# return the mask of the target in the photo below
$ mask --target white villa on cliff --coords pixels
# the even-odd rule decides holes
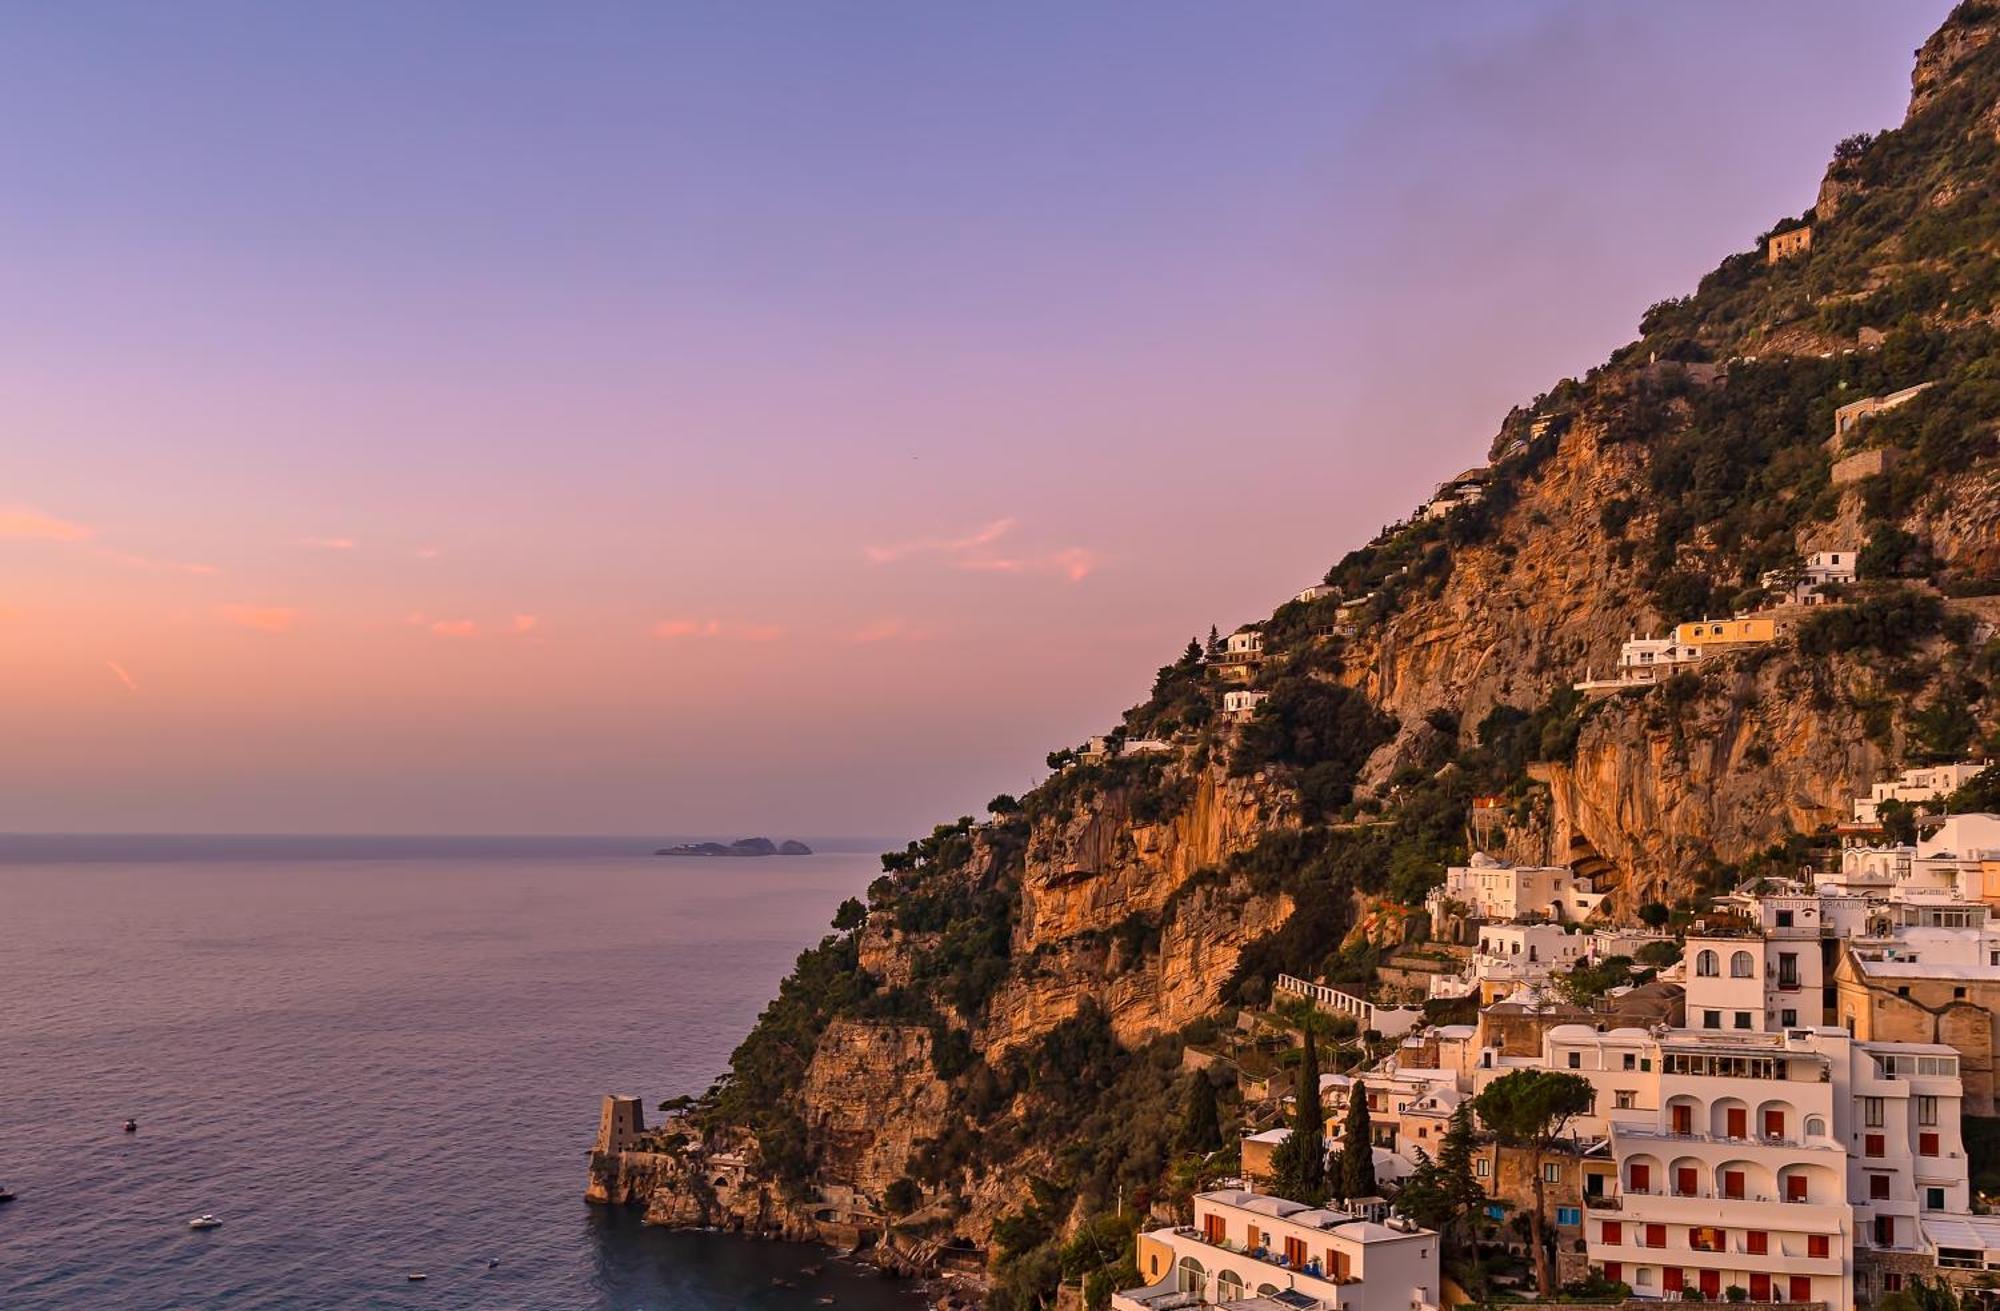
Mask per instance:
[[[1850,583],[1856,581],[1858,552],[1851,548],[1811,552],[1806,556],[1803,565],[1794,568],[1769,571],[1760,576],[1760,584],[1779,604],[1810,605],[1824,604],[1826,599],[1821,590],[1824,586]]]
[[[1895,801],[1907,804],[1939,800],[1963,787],[1992,764],[1990,760],[1904,769],[1896,779],[1873,783],[1869,796],[1854,798],[1854,816],[1856,824],[1873,825],[1879,822],[1879,808],[1883,802]]]
[[[1113,1311],[1175,1311],[1213,1305],[1260,1311],[1439,1311],[1440,1291],[1438,1234],[1397,1218],[1382,1223],[1338,1210],[1310,1207],[1275,1197],[1234,1189],[1196,1195],[1193,1225],[1165,1227],[1138,1235],[1137,1264],[1148,1286],[1112,1294]]]

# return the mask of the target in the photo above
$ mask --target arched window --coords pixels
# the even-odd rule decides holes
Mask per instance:
[[[1216,1299],[1221,1302],[1237,1301],[1243,1299],[1247,1293],[1242,1277],[1232,1270],[1225,1269],[1216,1274]]]
[[[1823,1137],[1826,1133],[1826,1124],[1824,1118],[1817,1116],[1811,1116],[1806,1118],[1804,1126],[1804,1132],[1807,1137]]]
[[[1735,978],[1748,978],[1754,976],[1754,962],[1751,953],[1739,950],[1733,953],[1731,960],[1731,976]]]
[[[1719,958],[1713,950],[1704,949],[1696,957],[1696,974],[1701,977],[1716,977],[1719,972]]]
[[[1192,1256],[1185,1256],[1180,1261],[1177,1274],[1177,1291],[1199,1294],[1205,1292],[1206,1272],[1201,1263]]]

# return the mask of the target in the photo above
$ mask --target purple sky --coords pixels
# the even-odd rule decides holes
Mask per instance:
[[[1484,452],[1503,412],[1632,338],[1639,312],[1809,202],[1834,140],[1900,120],[1912,52],[1949,3],[1265,5],[279,5],[16,5],[0,16],[0,176],[0,822],[3,829],[900,834],[1029,786],[1046,751],[1107,727],[1191,633],[1258,617]]]

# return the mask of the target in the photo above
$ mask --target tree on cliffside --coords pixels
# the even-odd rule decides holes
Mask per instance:
[[[1295,1090],[1296,1108],[1290,1133],[1273,1154],[1273,1191],[1281,1196],[1313,1207],[1324,1203],[1327,1189],[1324,1114],[1319,1092],[1319,1065],[1313,1028],[1309,1025],[1304,1032],[1305,1043]]]
[[[1545,1237],[1546,1205],[1543,1171],[1544,1158],[1577,1115],[1587,1114],[1594,1100],[1594,1089],[1586,1078],[1564,1072],[1523,1069],[1496,1080],[1474,1099],[1473,1106],[1483,1124],[1502,1145],[1527,1152],[1534,1201],[1530,1213],[1530,1234],[1539,1293],[1546,1298],[1554,1293],[1554,1281]]]
[[[1365,1087],[1357,1081],[1351,1088],[1344,1125],[1337,1184],[1340,1197],[1348,1200],[1375,1195],[1377,1184],[1372,1156],[1372,1134]]]
[[[1190,1076],[1177,1143],[1182,1150],[1207,1153],[1222,1147],[1220,1118],[1215,1087],[1205,1071],[1196,1070]]]

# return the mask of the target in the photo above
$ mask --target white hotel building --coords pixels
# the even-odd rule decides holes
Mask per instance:
[[[1406,1222],[1309,1207],[1274,1197],[1238,1190],[1220,1190],[1195,1196],[1193,1225],[1160,1228],[1138,1235],[1136,1261],[1147,1286],[1112,1294],[1113,1311],[1174,1311],[1207,1305],[1281,1306],[1290,1311],[1440,1311],[1439,1236]],[[1283,1300],[1257,1304],[1259,1297]]]

